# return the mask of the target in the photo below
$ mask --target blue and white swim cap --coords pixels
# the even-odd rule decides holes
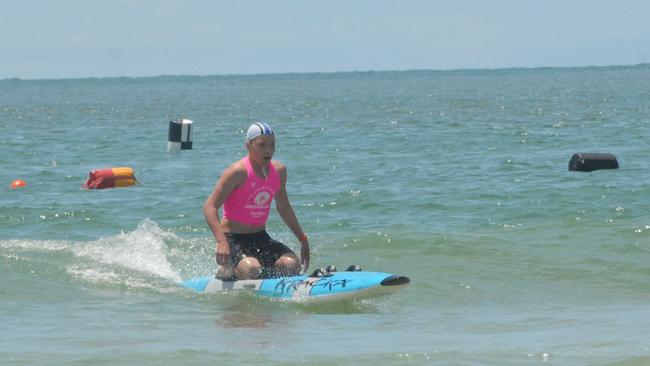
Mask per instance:
[[[264,122],[254,122],[249,128],[247,132],[246,138],[246,142],[249,142],[255,138],[259,136],[270,135],[275,135],[270,125]]]

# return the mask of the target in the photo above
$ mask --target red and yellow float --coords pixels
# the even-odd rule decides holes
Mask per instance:
[[[129,167],[115,167],[111,168],[107,168],[94,170],[89,173],[89,177],[83,186],[83,188],[90,189],[97,189],[114,188],[131,186],[136,184],[137,180],[134,175],[134,170]]]

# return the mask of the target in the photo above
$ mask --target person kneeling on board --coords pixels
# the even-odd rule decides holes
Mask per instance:
[[[310,259],[310,251],[308,239],[302,230],[288,197],[286,189],[287,174],[285,165],[272,159],[275,151],[275,135],[270,126],[262,121],[251,125],[247,132],[245,144],[249,154],[225,169],[203,207],[204,216],[216,240],[216,261],[220,266],[216,276],[221,280],[247,279],[298,274],[307,270]],[[295,253],[284,244],[271,238],[264,229],[274,197],[278,213],[288,227],[300,241],[300,261]],[[219,219],[219,209],[223,205],[223,219]]]

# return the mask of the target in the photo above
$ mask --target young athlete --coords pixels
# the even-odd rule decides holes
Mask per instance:
[[[282,275],[292,275],[307,271],[310,259],[310,250],[307,236],[302,230],[288,197],[286,189],[287,174],[285,165],[272,159],[275,151],[275,136],[271,127],[262,121],[251,125],[247,132],[245,143],[248,152],[247,156],[231,165],[223,172],[214,189],[205,202],[203,210],[205,218],[216,240],[216,261],[220,266],[217,274],[218,278],[227,280],[238,279],[250,279]],[[280,216],[300,242],[300,262],[294,252],[285,245],[271,238],[265,230],[265,226],[273,199]],[[223,219],[219,218],[219,209],[223,205]]]

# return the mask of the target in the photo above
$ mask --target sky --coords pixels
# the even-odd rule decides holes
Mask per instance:
[[[213,75],[427,69],[489,69],[519,67],[545,67],[627,65],[650,62],[650,0],[421,0],[157,0],[0,0],[0,78],[47,79],[98,77],[177,75]]]

